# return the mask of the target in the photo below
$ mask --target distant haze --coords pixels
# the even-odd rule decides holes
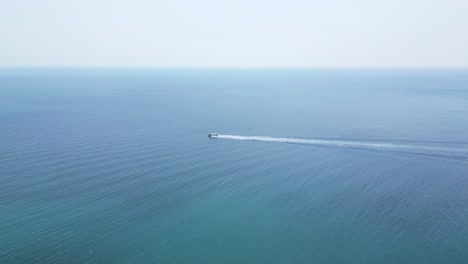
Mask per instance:
[[[468,0],[290,0],[286,1],[268,0],[128,0],[1,0],[0,5],[0,66],[98,66],[135,67],[468,67]]]

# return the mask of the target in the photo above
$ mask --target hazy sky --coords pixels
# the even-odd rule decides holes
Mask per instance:
[[[240,0],[9,0],[0,0],[0,66],[90,66],[215,67],[219,66],[228,67],[468,67],[468,0]]]

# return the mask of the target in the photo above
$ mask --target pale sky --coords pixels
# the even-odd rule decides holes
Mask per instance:
[[[160,67],[468,67],[468,0],[251,0],[19,0],[0,0],[0,66],[71,66]]]

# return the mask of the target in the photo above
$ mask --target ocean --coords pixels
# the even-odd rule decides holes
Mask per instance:
[[[361,263],[459,264],[468,262],[468,70],[458,69],[127,69],[73,68],[2,68],[0,76],[0,263]],[[217,138],[208,138],[210,132],[219,133]]]

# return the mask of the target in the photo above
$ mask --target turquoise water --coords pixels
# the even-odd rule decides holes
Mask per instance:
[[[0,263],[451,263],[468,263],[468,70],[270,70],[28,69],[1,69],[0,77]],[[235,138],[207,138],[208,132],[215,132]]]

